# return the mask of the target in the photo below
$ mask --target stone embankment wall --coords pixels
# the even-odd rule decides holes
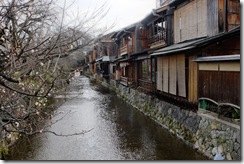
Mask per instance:
[[[194,112],[183,110],[176,106],[160,100],[151,95],[149,95],[116,83],[115,81],[110,81],[109,83],[105,82],[101,84],[112,89],[115,90],[118,95],[130,104],[149,117],[161,125],[169,130],[169,132],[181,139],[185,142],[204,155],[210,159],[214,159],[217,152],[221,153],[225,160],[241,160],[241,151],[240,126],[226,122],[203,112],[194,113]]]

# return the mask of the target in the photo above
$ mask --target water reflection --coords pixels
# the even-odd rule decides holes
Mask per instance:
[[[112,92],[102,87],[95,85],[91,85],[88,78],[82,77],[76,77],[72,83],[71,88],[67,91],[67,95],[60,95],[56,98],[67,98],[67,101],[58,108],[56,112],[57,114],[54,119],[58,120],[68,113],[70,113],[60,121],[49,129],[57,133],[68,134],[79,132],[83,130],[93,130],[83,135],[68,137],[60,137],[49,134],[43,134],[30,138],[31,143],[26,140],[20,142],[16,149],[22,149],[22,153],[15,152],[9,159],[45,160],[179,160],[206,159],[198,154],[191,148],[181,141],[170,135],[167,131],[121,100]]]

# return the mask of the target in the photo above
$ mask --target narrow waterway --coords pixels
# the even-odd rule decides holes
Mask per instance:
[[[71,83],[70,88],[66,95],[59,95],[55,98],[65,98],[68,100],[55,111],[55,115],[53,121],[61,119],[62,120],[50,127],[51,130],[57,133],[68,134],[80,132],[84,130],[92,130],[82,135],[67,137],[61,137],[50,134],[41,134],[19,142],[8,159],[23,160],[205,160],[206,158],[195,152],[192,148],[185,144],[180,140],[169,134],[168,131],[146,117],[135,109],[124,102],[112,92],[100,86],[91,84],[88,78],[82,77],[75,77]]]

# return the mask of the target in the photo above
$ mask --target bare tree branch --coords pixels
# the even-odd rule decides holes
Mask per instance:
[[[94,31],[98,31],[96,28],[103,18],[109,11],[106,7],[106,3],[90,12],[85,12],[81,15],[77,14],[72,20],[70,14],[67,20],[67,11],[74,3],[74,1],[66,5],[66,0],[62,6],[57,6],[56,1],[50,0],[5,0],[0,2],[0,132],[4,135],[0,135],[0,139],[8,146],[6,135],[13,135],[13,133],[28,135],[34,135],[42,133],[50,133],[59,136],[67,137],[69,136],[82,135],[91,131],[92,129],[85,131],[78,132],[70,134],[60,134],[49,130],[46,122],[52,115],[53,105],[51,101],[52,96],[60,89],[65,88],[67,84],[66,81],[70,72],[71,68],[76,66],[77,61],[73,61],[72,57],[77,51],[81,60],[83,51],[88,47],[96,43],[94,36]],[[49,123],[49,126],[61,121],[68,115],[68,113],[56,121]],[[63,68],[70,63],[70,68]],[[109,29],[99,30],[102,33]]]

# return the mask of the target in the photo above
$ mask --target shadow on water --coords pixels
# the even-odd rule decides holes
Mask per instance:
[[[180,140],[171,135],[163,128],[126,103],[116,96],[114,92],[100,86],[90,83],[89,79],[85,77],[76,77],[72,82],[69,89],[65,95],[58,95],[57,97],[64,97],[68,100],[55,111],[61,114],[56,116],[55,119],[59,119],[63,113],[70,112],[70,114],[61,121],[49,129],[64,134],[76,132],[83,130],[94,129],[90,132],[80,136],[64,137],[59,137],[49,134],[42,134],[21,140],[15,147],[8,159],[23,160],[208,160],[204,157],[196,152],[191,148]]]

